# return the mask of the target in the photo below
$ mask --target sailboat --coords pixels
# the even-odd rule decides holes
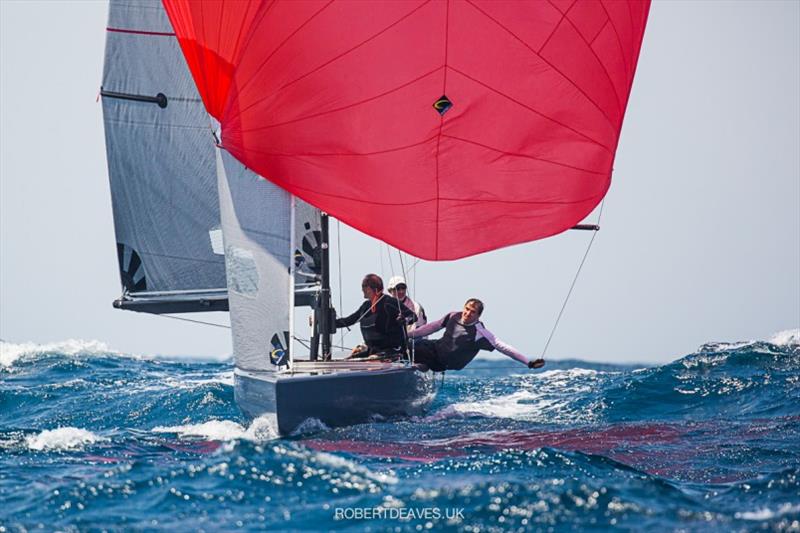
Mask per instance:
[[[290,434],[311,419],[332,426],[353,424],[381,417],[422,413],[433,397],[432,376],[409,360],[353,362],[332,357],[335,312],[331,305],[328,226],[330,216],[420,259],[452,260],[558,234],[571,228],[598,229],[581,223],[606,194],[649,9],[649,1],[497,3],[463,1],[355,2],[195,2],[188,0],[111,0],[102,91],[110,179],[123,293],[114,307],[152,313],[230,311],[236,401],[248,416],[268,417],[281,434]],[[308,358],[298,356],[294,308],[310,306],[313,320]]]

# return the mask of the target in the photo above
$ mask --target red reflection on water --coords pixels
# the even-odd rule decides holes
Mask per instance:
[[[623,454],[614,454],[629,462],[633,457],[630,448],[645,445],[649,446],[679,443],[687,431],[679,426],[665,424],[616,426],[596,429],[541,430],[501,431],[460,435],[454,437],[416,442],[377,442],[346,440],[329,441],[323,440],[307,440],[302,442],[307,446],[318,451],[342,452],[372,457],[418,462],[430,462],[447,458],[465,456],[477,449],[497,451],[502,450],[534,450],[544,447],[595,454],[611,455],[618,447],[630,450]]]

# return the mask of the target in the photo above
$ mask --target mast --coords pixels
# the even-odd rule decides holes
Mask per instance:
[[[330,274],[329,251],[329,217],[327,213],[321,211],[321,231],[322,235],[321,250],[321,270],[320,309],[319,331],[321,336],[322,346],[322,356],[323,360],[331,360],[331,353],[332,335],[334,331],[333,316],[331,305]]]
[[[296,266],[294,258],[294,252],[296,248],[296,198],[292,194],[290,202],[290,223],[289,272],[290,283],[289,292],[289,332],[287,344],[287,348],[289,356],[289,365],[292,366],[294,361],[294,349],[295,329],[294,318],[295,302]]]
[[[321,229],[320,258],[321,265],[320,276],[321,283],[314,316],[313,334],[310,345],[310,360],[315,361],[319,358],[320,342],[322,350],[322,360],[331,360],[332,336],[335,331],[334,311],[331,307],[329,248],[329,217],[327,213],[320,212]]]

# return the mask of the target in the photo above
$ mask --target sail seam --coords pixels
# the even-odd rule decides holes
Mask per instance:
[[[331,152],[327,153],[317,152],[272,152],[264,151],[253,148],[248,148],[248,152],[271,156],[353,156],[357,157],[360,156],[375,155],[400,151],[428,143],[438,137],[438,133],[437,135],[413,144],[370,152]]]
[[[437,202],[440,200],[458,202],[479,202],[511,204],[552,205],[569,205],[583,203],[592,200],[605,193],[594,195],[587,198],[571,201],[559,201],[549,200],[545,201],[525,200],[509,200],[478,198],[470,198],[436,197],[410,202],[379,202],[322,192],[303,187],[292,185],[290,189],[308,192],[321,196],[336,198],[344,200],[356,201],[361,204],[366,204],[382,206],[408,206],[419,205],[432,202]],[[280,186],[286,188],[280,180],[276,180],[275,183]]]
[[[630,83],[631,80],[630,71],[627,60],[624,59],[625,55],[623,47],[619,33],[603,1],[604,0],[599,0],[599,4],[603,9],[615,34],[616,38],[620,51],[621,56],[623,59],[622,63],[625,68],[626,82]]]
[[[466,1],[486,17],[508,33],[518,41],[533,54],[550,67],[555,72],[559,74],[565,81],[571,85],[580,93],[585,97],[587,101],[595,107],[607,121],[612,128],[615,128],[615,123],[607,114],[586,92],[554,65],[535,50],[526,42],[497,20],[482,10],[469,0]]]
[[[607,18],[605,22],[596,33],[589,42],[589,43],[591,47],[594,43],[599,37],[610,23],[610,19]]]
[[[611,77],[606,68],[605,64],[601,61],[596,52],[586,39],[571,20],[568,16],[564,18],[572,27],[577,35],[579,35],[581,39],[600,65],[615,95],[618,108],[618,112],[621,116],[622,108],[622,103],[619,95]]]
[[[591,142],[599,146],[608,152],[612,152],[612,150],[600,142],[577,130],[527,105],[480,80],[469,75],[451,66],[448,68],[476,83],[515,103],[523,108],[572,132],[586,140]]]
[[[266,96],[239,110],[237,114],[232,117],[226,117],[226,121],[229,122],[239,116],[243,113],[278,94],[285,89],[290,86],[319,71],[382,35],[414,14],[432,0],[428,0],[375,34],[347,50],[316,67],[290,82],[285,84]],[[242,94],[246,85],[256,78],[256,73],[246,82],[242,86],[237,93]]]
[[[240,86],[237,93],[242,94],[248,85],[255,79],[261,70],[278,51],[282,49],[284,45],[309,24],[321,13],[325,10],[335,1],[331,0],[317,11],[313,15],[307,19],[290,34],[273,50],[269,54],[262,62],[254,72],[252,76]],[[245,50],[249,45],[255,32],[253,27],[249,29],[249,37],[247,42],[240,53],[243,57]],[[265,16],[275,3],[269,5],[262,16],[259,20],[258,24],[260,24]],[[229,120],[236,118],[243,112],[250,108],[239,110],[239,113],[233,117],[230,117]],[[249,106],[258,104],[261,100]]]
[[[152,127],[155,129],[179,129],[203,131],[204,132],[208,130],[207,126],[200,126],[180,124],[170,124],[162,122],[154,122],[134,120],[105,118],[104,122],[108,124],[117,124],[127,126],[129,125],[134,126],[143,126]]]
[[[438,258],[439,240],[440,206],[440,150],[442,134],[444,122],[444,114],[441,114],[436,148],[436,190],[435,229],[434,252],[434,257]],[[448,63],[449,31],[450,0],[447,0],[446,9],[444,54],[442,95],[446,95]]]
[[[539,48],[538,52],[540,53],[545,47],[561,25],[568,13],[572,8],[575,4],[577,0],[573,0],[572,4],[563,12],[555,6],[551,0],[548,0],[548,2],[553,8],[561,14],[560,20],[554,25],[553,29],[543,43]]]
[[[550,164],[579,171],[603,176],[607,176],[606,172],[591,170],[562,163],[534,156],[516,152],[510,152],[492,147],[488,145],[474,141],[450,135],[444,134],[441,136],[460,141],[469,144],[482,147],[495,152],[505,155],[528,159],[539,161]]]
[[[255,132],[295,123],[349,109],[385,96],[405,88],[439,71],[444,66],[436,68],[401,85],[382,93],[357,102],[352,103],[345,106],[330,110],[278,123],[270,124],[255,128],[239,130],[243,133]]]
[[[149,256],[188,261],[200,262],[214,264],[224,264],[224,259],[220,258],[219,260],[205,259],[176,256],[165,254],[161,254],[152,252],[142,251],[137,250],[137,253],[141,256],[147,255]]]

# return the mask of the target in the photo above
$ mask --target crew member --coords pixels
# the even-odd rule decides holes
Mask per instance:
[[[526,365],[531,369],[540,368],[545,364],[543,359],[531,360],[514,348],[494,336],[479,319],[483,311],[483,303],[474,297],[465,302],[463,310],[449,313],[442,318],[418,328],[409,334],[412,338],[418,339],[445,328],[443,336],[436,340],[415,340],[415,361],[433,371],[456,370],[462,369],[473,360],[479,350],[492,351],[496,349],[502,353]]]
[[[405,325],[412,323],[417,319],[413,311],[402,305],[398,305],[397,300],[383,293],[383,281],[377,274],[368,274],[363,278],[362,285],[363,295],[366,301],[351,315],[336,320],[336,328],[349,327],[359,322],[365,346],[355,348],[350,356],[363,357],[379,353],[393,354],[405,351],[406,339]]]
[[[410,298],[407,294],[407,285],[403,276],[393,276],[390,280],[387,288],[390,295],[413,312],[417,316],[417,321],[408,325],[406,329],[409,333],[419,327],[424,326],[427,322],[427,318],[424,309],[421,305]]]

